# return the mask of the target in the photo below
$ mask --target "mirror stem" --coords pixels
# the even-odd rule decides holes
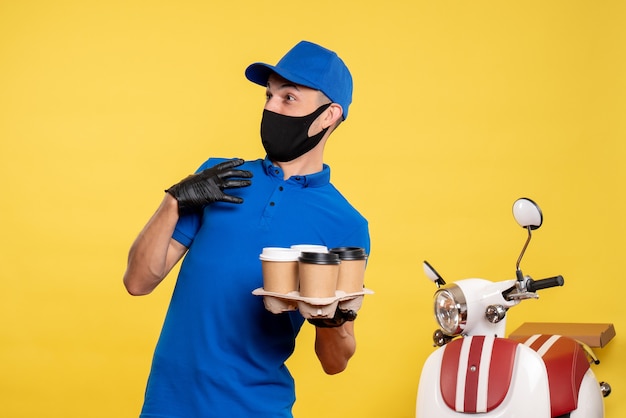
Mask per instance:
[[[532,237],[532,232],[531,226],[527,226],[526,228],[528,232],[528,236],[516,264],[516,270],[517,280],[519,281],[523,281],[523,277],[522,273],[520,269],[520,264],[523,257],[527,248]]]

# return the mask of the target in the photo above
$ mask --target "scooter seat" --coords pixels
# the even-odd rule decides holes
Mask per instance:
[[[589,363],[582,347],[573,339],[557,335],[546,335],[542,334],[516,340],[524,344],[541,355],[546,366],[549,382],[551,406],[551,417],[557,417],[577,409],[579,389],[584,376],[589,368]]]

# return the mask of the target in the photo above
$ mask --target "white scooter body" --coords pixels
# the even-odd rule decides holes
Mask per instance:
[[[498,304],[510,307],[515,306],[519,301],[506,301],[502,295],[503,291],[515,285],[515,279],[496,283],[480,279],[469,279],[454,282],[467,298],[467,305],[473,309],[468,309],[467,328],[472,329],[472,333],[439,348],[428,357],[421,374],[417,398],[417,418],[457,418],[470,414],[480,414],[481,418],[550,418],[554,416],[549,392],[565,388],[550,388],[547,368],[541,353],[550,349],[549,342],[536,350],[522,343],[503,338],[506,318],[495,324],[485,321],[484,315],[470,313],[483,313],[486,306]],[[604,418],[604,406],[599,385],[585,358],[579,356],[577,360],[582,380],[577,387],[573,377],[564,386],[577,388],[575,409],[565,409],[562,413],[571,413],[570,418]],[[445,368],[444,355],[455,343],[458,347],[457,368]],[[555,373],[561,375],[572,374],[576,364],[567,362],[556,366]],[[500,368],[511,368],[510,379],[493,377],[494,371]],[[456,385],[454,400],[449,395],[446,403],[444,392],[445,385]],[[482,342],[479,346],[479,356],[472,355],[471,342],[480,338]],[[508,348],[501,348],[496,341],[507,341]],[[474,379],[474,385],[468,390],[473,373],[477,375]],[[511,350],[514,345],[514,354],[501,354],[505,350]],[[550,341],[555,341],[565,337],[553,336]],[[448,378],[442,387],[442,375]],[[495,396],[501,400],[488,400]],[[475,309],[480,305],[483,309]]]
[[[578,404],[578,408],[570,413],[570,418],[600,418],[604,417],[604,405],[602,393],[598,389],[598,381],[595,375],[590,368],[585,374],[579,391]]]
[[[466,375],[475,365],[475,373],[479,374],[475,397],[470,400],[471,405],[468,410],[466,402],[467,393],[464,389],[468,386],[462,368],[458,367],[456,379],[456,394],[454,408],[445,402],[442,391],[442,366],[444,353],[448,346],[440,347],[428,357],[423,367],[418,388],[416,418],[458,418],[469,415],[479,414],[481,418],[549,418],[562,415],[552,415],[548,374],[543,359],[537,352],[523,344],[517,342],[510,383],[502,401],[494,409],[488,410],[488,400],[493,383],[497,386],[503,383],[489,378],[489,371],[495,368],[508,366],[490,362],[493,357],[482,357],[476,365],[461,361],[466,367]],[[598,382],[590,367],[585,372],[577,394],[577,407],[573,410],[568,410],[570,418],[604,418],[604,404]],[[467,336],[463,342],[466,347],[473,338]],[[485,341],[494,340],[494,337],[487,337]]]

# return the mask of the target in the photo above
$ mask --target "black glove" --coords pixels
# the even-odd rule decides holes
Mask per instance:
[[[354,321],[357,316],[357,312],[353,310],[342,310],[338,307],[336,310],[333,318],[317,318],[307,319],[309,323],[321,328],[331,328],[338,327],[342,325],[348,321]]]
[[[223,193],[223,189],[245,187],[251,184],[251,180],[235,180],[230,178],[234,177],[247,178],[252,178],[252,173],[244,170],[232,170],[233,167],[239,166],[244,163],[244,159],[234,159],[220,163],[197,174],[191,175],[184,179],[180,182],[165,191],[171,195],[178,201],[179,213],[190,212],[198,210],[207,205],[217,201],[233,203],[243,203],[243,198],[232,196]]]

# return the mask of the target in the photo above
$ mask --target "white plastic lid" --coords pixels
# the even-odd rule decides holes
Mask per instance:
[[[300,251],[295,249],[290,248],[276,247],[264,247],[259,257],[263,261],[284,261],[282,262],[291,261],[297,261],[300,255]]]
[[[291,247],[292,249],[296,249],[301,252],[316,252],[323,253],[328,252],[328,248],[327,247],[322,245],[306,244],[298,244],[296,245],[292,245]]]

